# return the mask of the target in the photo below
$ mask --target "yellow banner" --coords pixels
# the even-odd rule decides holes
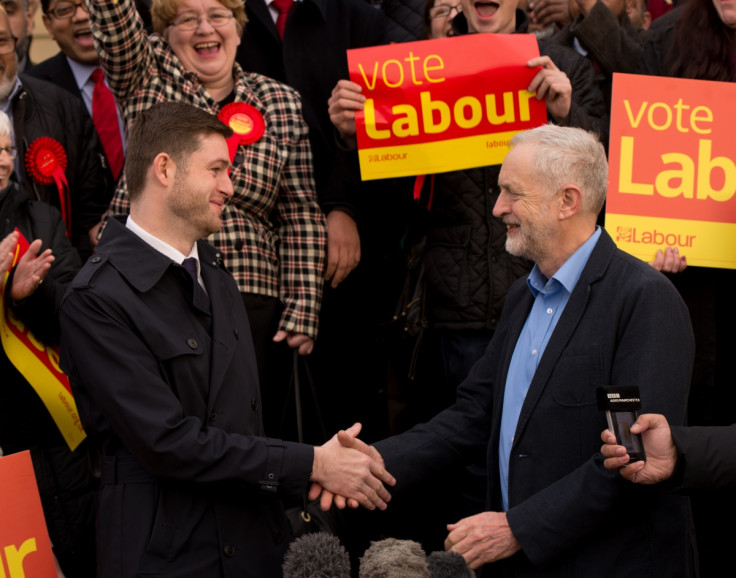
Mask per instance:
[[[678,247],[681,254],[687,255],[688,263],[692,261],[701,266],[724,268],[730,268],[736,261],[736,224],[701,221],[613,214],[606,214],[606,228],[621,249],[647,262],[653,261],[658,249],[668,246]]]
[[[501,164],[507,152],[511,138],[520,131],[513,131],[489,135],[482,135],[430,143],[373,148],[359,151],[360,166],[371,167],[369,171],[363,171],[373,179],[387,178],[397,176],[414,176],[430,169],[432,174],[480,166]]]
[[[39,396],[52,417],[72,452],[86,438],[77,410],[68,379],[59,366],[58,348],[46,345],[39,341],[25,325],[15,316],[7,305],[6,295],[9,273],[29,246],[27,241],[20,235],[13,262],[4,274],[0,295],[2,302],[0,309],[0,336],[5,353],[12,363],[31,385]]]

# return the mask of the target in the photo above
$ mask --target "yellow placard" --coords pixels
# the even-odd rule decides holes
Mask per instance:
[[[613,84],[609,160],[609,184],[606,208],[606,227],[621,248],[647,261],[652,260],[658,249],[675,245],[686,258],[689,265],[736,269],[736,152],[732,132],[736,122],[736,109],[732,106],[736,95],[736,87],[733,83],[615,74]]]

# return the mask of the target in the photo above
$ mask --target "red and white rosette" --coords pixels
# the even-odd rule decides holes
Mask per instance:
[[[65,174],[68,162],[68,158],[62,145],[53,138],[44,136],[36,139],[30,144],[24,158],[26,172],[35,183],[42,185],[49,185],[55,183],[58,191],[61,213],[66,225],[67,236],[71,237],[71,207],[69,186]]]
[[[261,113],[255,108],[248,104],[240,102],[236,102],[227,105],[221,109],[218,115],[218,119],[233,130],[233,135],[227,139],[231,163],[233,162],[238,145],[247,145],[257,141],[262,137],[265,131],[265,122]]]

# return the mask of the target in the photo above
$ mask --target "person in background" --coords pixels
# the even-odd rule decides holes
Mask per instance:
[[[223,225],[211,237],[239,286],[249,317],[259,363],[277,367],[291,360],[291,347],[303,355],[311,353],[317,335],[325,261],[326,233],[325,219],[316,198],[308,131],[298,94],[291,88],[259,74],[244,72],[234,60],[245,22],[243,0],[154,0],[150,9],[155,33],[148,35],[132,0],[91,0],[88,4],[92,32],[101,65],[128,127],[154,103],[182,100],[214,115],[243,120],[235,124],[243,129],[230,140],[234,196],[223,211]],[[129,209],[125,177],[119,183],[107,215],[125,215]]]
[[[10,117],[13,128],[13,144],[18,148],[14,163],[15,177],[29,198],[43,201],[59,209],[67,226],[67,233],[83,260],[90,255],[95,242],[97,228],[109,202],[112,188],[104,167],[105,162],[95,130],[82,104],[77,98],[53,84],[33,78],[18,72],[18,57],[15,51],[17,42],[4,9],[0,5],[0,109]]]
[[[125,151],[124,129],[121,116],[111,92],[105,82],[93,41],[86,4],[82,2],[75,3],[65,0],[41,0],[43,23],[52,39],[57,43],[60,52],[28,70],[29,75],[53,83],[75,95],[84,104],[89,117],[93,122],[106,159],[106,166],[110,172],[109,179],[113,186],[121,176]]]
[[[2,0],[0,3],[3,7],[8,17],[11,29],[17,40],[16,50],[18,59],[18,71],[23,72],[35,65],[30,60],[29,51],[34,23],[33,15],[35,11],[29,5],[29,0]]]
[[[427,38],[433,39],[438,38],[444,38],[453,35],[452,24],[452,20],[462,9],[462,5],[459,0],[427,0],[424,13],[425,17],[426,31]]]
[[[55,558],[67,578],[95,578],[94,499],[97,482],[90,467],[86,440],[71,451],[45,404],[28,380],[9,358],[4,348],[0,349],[0,446],[5,455],[30,450],[45,519]],[[17,151],[12,142],[12,129],[8,116],[0,111],[0,240],[0,284],[4,283],[20,234],[31,246],[10,271],[0,306],[24,324],[42,344],[53,347],[59,344],[59,307],[63,294],[81,266],[79,255],[65,235],[65,226],[57,209],[41,202],[29,199],[13,177],[13,160]]]

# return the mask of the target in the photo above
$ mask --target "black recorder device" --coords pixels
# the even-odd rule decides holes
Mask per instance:
[[[630,463],[637,461],[645,461],[646,458],[640,434],[633,434],[630,430],[631,425],[636,421],[641,404],[638,386],[602,386],[597,389],[598,408],[605,412],[609,429],[615,436],[618,444],[625,447],[630,457]]]

